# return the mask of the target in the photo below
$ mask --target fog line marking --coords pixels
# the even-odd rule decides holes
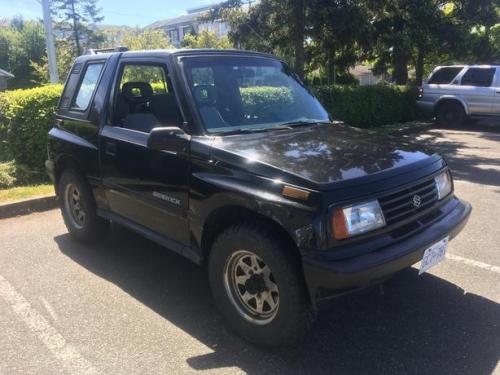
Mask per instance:
[[[98,374],[98,372],[89,361],[82,356],[74,347],[67,343],[64,337],[35,309],[31,305],[25,297],[18,292],[5,278],[0,275],[0,295],[16,314],[26,325],[29,329],[35,333],[40,340],[49,350],[62,364],[67,371],[72,374]]]
[[[471,266],[487,270],[495,273],[500,274],[500,267],[491,265],[489,264],[474,260],[466,258],[456,255],[448,253],[447,252],[446,257],[446,258]]]

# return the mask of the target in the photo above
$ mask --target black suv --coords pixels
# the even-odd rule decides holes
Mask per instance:
[[[327,112],[285,63],[270,55],[238,50],[150,51],[95,54],[78,57],[69,75],[49,137],[47,169],[54,182],[64,219],[70,233],[77,239],[87,241],[102,238],[110,222],[121,224],[207,268],[211,287],[217,305],[235,331],[254,343],[271,346],[293,343],[312,326],[319,300],[381,282],[398,271],[421,261],[421,273],[444,258],[447,241],[463,229],[472,207],[454,196],[451,175],[442,157],[399,140],[374,135],[330,122]]]

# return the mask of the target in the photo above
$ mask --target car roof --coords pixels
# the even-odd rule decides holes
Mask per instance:
[[[232,55],[257,56],[278,59],[276,56],[266,53],[237,49],[201,49],[160,49],[154,50],[122,51],[113,52],[82,55],[78,57],[74,62],[77,63],[94,60],[105,60],[116,54],[120,54],[124,57],[166,57],[171,55],[186,56],[220,55]]]
[[[473,65],[465,64],[456,64],[452,65],[441,65],[436,67],[435,69],[444,68],[458,67],[465,68],[496,68],[500,67],[500,65],[492,64],[471,64]]]

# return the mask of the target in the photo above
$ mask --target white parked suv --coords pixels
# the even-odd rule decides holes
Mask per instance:
[[[418,94],[417,105],[420,109],[433,114],[439,123],[446,126],[463,124],[467,119],[494,118],[500,119],[500,65],[454,65],[452,66],[440,66],[434,69],[428,79],[420,89]]]

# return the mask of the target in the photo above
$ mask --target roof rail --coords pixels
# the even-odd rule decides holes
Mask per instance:
[[[114,47],[95,49],[87,49],[85,54],[88,55],[94,55],[102,53],[119,52],[123,52],[128,51],[128,48],[123,46],[117,46],[119,47]]]

